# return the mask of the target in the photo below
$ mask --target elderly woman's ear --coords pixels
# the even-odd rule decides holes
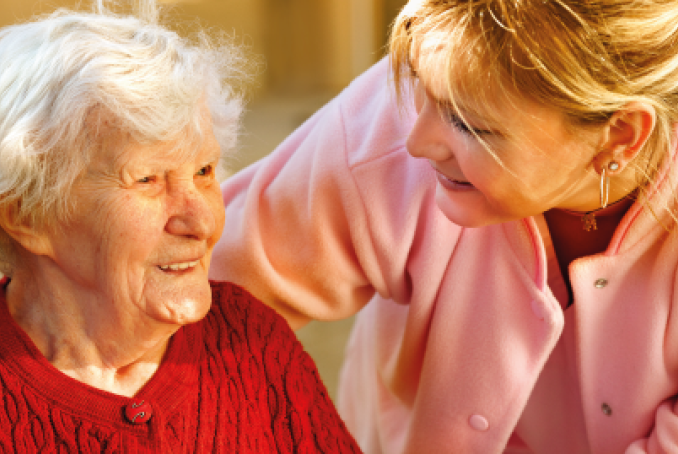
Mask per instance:
[[[627,167],[627,165],[637,157],[650,136],[656,124],[656,112],[653,106],[645,102],[631,102],[622,109],[612,115],[604,129],[602,139],[602,144],[599,148],[601,152],[597,155],[594,162],[595,170],[600,174],[603,167],[607,167],[610,161],[615,161],[618,165],[618,172]]]
[[[49,255],[51,251],[51,245],[45,232],[45,228],[38,228],[31,224],[30,219],[20,219],[16,205],[12,204],[2,204],[0,207],[0,226],[12,239],[26,250],[36,255]]]

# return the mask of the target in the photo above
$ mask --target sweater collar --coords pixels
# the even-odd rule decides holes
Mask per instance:
[[[163,413],[170,412],[185,400],[198,381],[198,368],[201,337],[199,323],[180,328],[171,338],[164,358],[157,371],[145,386],[132,399],[95,388],[67,376],[51,365],[20,326],[13,320],[7,306],[4,289],[0,293],[0,368],[6,368],[22,382],[21,387],[29,388],[46,402],[62,410],[71,412],[96,421],[104,421],[119,427],[129,429],[130,425],[124,415],[124,408],[133,402],[144,400]],[[146,430],[140,426],[134,426],[141,430]]]

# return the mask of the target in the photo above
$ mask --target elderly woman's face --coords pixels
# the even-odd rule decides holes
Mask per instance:
[[[224,210],[215,170],[220,154],[219,146],[210,129],[197,155],[182,159],[172,143],[145,145],[133,142],[123,147],[119,146],[119,137],[111,137],[91,162],[86,173],[76,184],[73,196],[75,204],[74,216],[60,233],[52,232],[50,238],[56,262],[69,284],[91,301],[104,301],[115,305],[115,310],[135,319],[150,321],[147,318],[171,324],[184,324],[203,318],[211,304],[211,292],[207,278],[212,249],[220,236],[224,222]]]

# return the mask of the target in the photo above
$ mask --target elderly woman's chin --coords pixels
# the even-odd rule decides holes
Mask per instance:
[[[212,292],[207,277],[203,279],[197,279],[193,282],[187,282],[183,279],[173,283],[152,283],[148,285],[142,303],[146,306],[142,308],[147,316],[159,322],[176,325],[185,325],[202,319],[209,311],[212,304]]]
[[[145,283],[141,310],[149,317],[159,322],[178,325],[190,324],[200,320],[208,313],[212,303],[211,287],[207,278],[207,271],[198,265],[197,269],[187,271],[179,271],[184,275],[177,275],[178,272],[158,270],[159,276],[154,276]]]

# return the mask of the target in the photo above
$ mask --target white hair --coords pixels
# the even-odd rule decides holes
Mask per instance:
[[[232,87],[244,77],[245,60],[237,46],[222,36],[214,40],[201,33],[191,40],[182,37],[158,24],[158,9],[154,0],[135,0],[133,5],[135,14],[117,13],[105,6],[104,0],[96,0],[92,12],[79,12],[61,9],[46,17],[0,30],[0,205],[10,206],[20,219],[33,225],[46,225],[66,218],[71,208],[68,199],[70,188],[86,167],[88,159],[97,148],[98,140],[91,133],[93,120],[97,129],[103,116],[91,114],[101,111],[121,129],[139,142],[150,142],[170,140],[188,128],[201,137],[201,111],[206,104],[209,109],[214,133],[222,148],[222,155],[233,149],[237,139],[242,108],[241,98]],[[0,231],[0,262],[11,262],[11,241],[5,231]]]

